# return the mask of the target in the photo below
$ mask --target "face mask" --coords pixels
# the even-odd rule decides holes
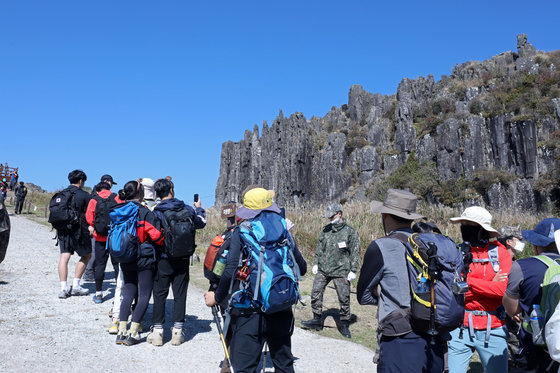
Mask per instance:
[[[480,247],[484,246],[488,243],[489,235],[482,227],[478,225],[474,226],[468,225],[461,225],[461,232],[463,241],[467,241],[471,243],[471,245]]]
[[[525,244],[524,242],[520,241],[518,241],[514,247],[514,250],[517,252],[522,252],[524,250]]]
[[[331,219],[331,224],[335,224],[339,222],[339,220],[338,215],[337,217],[332,220]]]

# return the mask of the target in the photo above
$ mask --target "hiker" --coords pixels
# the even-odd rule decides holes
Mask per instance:
[[[255,290],[262,296],[262,291],[250,288],[250,273],[245,281],[240,281],[246,274],[245,267],[239,268],[240,259],[250,260],[254,278],[258,275],[257,267],[260,261],[254,259],[255,245],[246,235],[252,235],[253,222],[263,228],[259,230],[260,242],[263,246],[277,244],[278,251],[287,254],[286,250],[291,250],[296,263],[290,260],[293,270],[298,267],[301,274],[305,274],[308,266],[287,231],[284,220],[280,215],[280,210],[273,200],[271,192],[263,188],[253,188],[244,194],[244,205],[237,212],[238,217],[246,221],[242,222],[240,228],[233,231],[226,266],[216,290],[205,293],[205,302],[208,307],[212,307],[223,302],[230,293],[230,286],[236,299],[230,302],[230,310],[231,320],[229,326],[232,332],[230,346],[231,363],[234,372],[255,372],[259,362],[264,343],[268,343],[270,354],[276,372],[294,372],[293,362],[294,358],[291,351],[291,336],[293,332],[294,319],[290,303],[279,311],[270,313],[263,310],[263,305],[257,301],[243,302],[243,293],[252,300]],[[263,267],[267,261],[260,262]],[[282,242],[287,245],[280,248]],[[248,248],[249,243],[253,248]]]
[[[497,239],[500,243],[506,247],[511,256],[513,263],[515,260],[515,254],[523,252],[525,244],[522,240],[522,233],[519,226],[505,226],[497,230],[500,235]],[[508,334],[508,362],[513,362],[515,355],[519,352],[520,344],[518,336],[519,335],[520,323],[508,315],[506,315],[506,327]]]
[[[411,288],[406,261],[405,247],[401,241],[392,235],[399,233],[409,237],[413,233],[411,226],[414,220],[424,217],[416,212],[417,196],[407,191],[394,189],[388,189],[384,202],[372,201],[370,210],[374,213],[381,213],[382,222],[386,236],[375,240],[370,244],[365,254],[357,286],[357,300],[362,305],[378,305],[378,352],[374,358],[378,372],[421,372],[440,373],[444,368],[444,357],[446,342],[444,337],[436,336],[433,344],[429,335],[413,330],[406,312],[411,306]]]
[[[138,344],[141,340],[139,329],[150,300],[153,284],[156,261],[156,250],[154,246],[161,245],[163,241],[163,234],[160,220],[147,208],[140,203],[143,198],[143,186],[137,181],[129,181],[124,185],[123,189],[119,190],[118,197],[123,202],[117,205],[111,212],[112,223],[115,224],[116,218],[127,218],[123,215],[129,207],[138,212],[138,221],[136,225],[136,234],[139,244],[139,252],[131,262],[121,262],[121,270],[124,282],[119,313],[120,318],[116,340],[116,344],[122,344],[128,346]],[[137,302],[132,315],[130,327],[127,332],[127,324],[131,311],[132,301],[137,297]],[[110,232],[109,240],[113,239]]]
[[[141,181],[142,184],[144,189],[144,198],[142,202],[146,207],[153,211],[155,207],[159,201],[159,199],[156,200],[156,196],[154,186],[154,181],[150,178],[142,178]]]
[[[515,261],[515,255],[524,251],[525,243],[521,240],[523,239],[521,231],[519,226],[505,226],[497,230],[499,234],[497,240],[506,248],[510,254],[512,261]]]
[[[533,245],[535,256],[515,261],[509,274],[509,279],[503,300],[503,304],[508,315],[519,321],[524,320],[520,332],[520,352],[514,357],[513,368],[510,372],[558,372],[558,362],[554,363],[544,347],[533,344],[533,336],[527,325],[527,321],[532,312],[535,304],[541,306],[541,297],[543,293],[543,281],[548,268],[555,265],[554,261],[560,261],[560,257],[554,238],[554,232],[560,229],[560,218],[548,218],[539,222],[533,230],[522,230],[522,238]],[[542,308],[541,312],[545,314],[546,310]]]
[[[342,207],[338,204],[332,204],[327,207],[325,217],[331,222],[323,228],[319,238],[313,262],[312,272],[315,276],[311,296],[311,303],[313,315],[312,319],[300,322],[302,326],[307,329],[321,330],[323,328],[322,311],[323,295],[326,287],[330,281],[334,282],[340,305],[340,321],[338,325],[339,332],[346,338],[351,338],[349,327],[351,315],[350,308],[350,291],[351,283],[356,277],[360,248],[360,241],[357,231],[347,223],[346,219],[342,217]]]
[[[15,214],[21,214],[26,196],[28,191],[26,186],[25,186],[23,181],[18,184],[15,190],[16,201],[15,210]]]
[[[17,182],[16,174],[15,170],[14,172],[12,172],[10,176],[10,181],[9,188],[12,192],[13,191],[15,187]]]
[[[83,277],[83,281],[95,281],[94,270],[94,266],[96,253],[95,250],[92,250],[92,255],[85,272]],[[111,175],[105,174],[100,178],[100,183],[107,183],[109,186],[109,191],[112,187],[112,186],[117,184],[113,179]],[[92,197],[96,196],[99,191],[97,186],[101,184],[97,184],[94,188],[92,192]],[[92,237],[92,246],[95,247],[95,238],[90,230]],[[118,273],[118,267],[114,274],[117,275]]]
[[[95,188],[97,194],[93,196],[89,202],[86,214],[86,219],[89,225],[89,231],[93,236],[95,241],[94,246],[94,268],[95,288],[96,292],[93,298],[94,303],[103,303],[103,294],[102,287],[105,274],[106,265],[109,257],[109,253],[106,249],[106,243],[109,230],[110,218],[109,213],[118,203],[122,203],[117,194],[110,192],[111,186],[108,182],[100,182]],[[111,260],[115,274],[116,279],[119,273],[119,267],[117,262],[111,256]]]
[[[500,234],[491,226],[492,216],[485,208],[477,206],[465,208],[461,216],[449,219],[453,223],[460,224],[463,242],[471,244],[472,262],[469,268],[468,282],[469,290],[465,296],[465,308],[464,323],[462,327],[451,332],[452,339],[449,343],[448,363],[450,373],[461,372],[466,372],[474,350],[478,352],[484,371],[488,373],[501,373],[507,371],[508,362],[507,333],[504,327],[505,323],[505,317],[501,303],[507,284],[507,276],[511,268],[512,262],[510,254],[507,250],[498,240],[491,240]]]
[[[91,195],[82,190],[87,179],[86,174],[81,170],[74,170],[69,173],[68,178],[70,185],[62,191],[56,194],[53,198],[60,198],[64,199],[63,203],[66,207],[66,201],[69,201],[69,207],[76,216],[76,221],[69,226],[57,229],[58,242],[60,247],[60,259],[58,268],[61,290],[58,297],[62,299],[68,298],[70,295],[81,296],[89,294],[89,290],[81,286],[81,278],[90,259],[92,248],[90,236],[87,226],[85,215]],[[81,257],[76,266],[72,287],[67,287],[68,265],[71,256],[75,252]],[[51,201],[51,211],[49,220],[52,224],[55,215]]]
[[[165,321],[165,306],[170,286],[172,287],[174,303],[172,319],[173,323],[171,345],[179,345],[184,342],[183,327],[186,309],[186,299],[189,280],[189,272],[190,258],[196,246],[194,242],[195,230],[204,228],[206,224],[206,214],[200,200],[194,203],[194,209],[175,197],[173,182],[167,179],[158,179],[154,185],[156,196],[162,200],[155,206],[154,213],[162,222],[166,237],[164,244],[163,251],[159,257],[153,291],[153,303],[152,330],[147,338],[147,342],[160,347],[163,343],[163,325]],[[192,250],[189,255],[171,254],[172,245],[189,245],[188,250]],[[175,234],[178,228],[182,231],[181,227],[185,227],[186,233],[193,240],[187,243],[186,236],[175,237],[172,242],[170,234]],[[188,222],[177,218],[180,214],[186,214]]]
[[[0,187],[0,198],[2,201],[2,202],[6,200],[7,196],[7,192],[6,188],[2,185]]]

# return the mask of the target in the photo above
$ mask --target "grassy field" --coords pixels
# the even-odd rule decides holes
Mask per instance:
[[[301,209],[288,209],[287,216],[295,225],[292,232],[310,268],[321,228],[329,221],[322,216],[326,206],[319,206],[315,208]],[[351,225],[357,229],[361,242],[360,248],[361,258],[371,241],[384,235],[380,215],[369,212],[369,203],[352,202],[343,206],[343,215]],[[355,294],[355,280],[352,285],[351,303],[352,321],[350,328],[353,341],[374,350],[376,346],[377,310],[375,306],[359,306]],[[197,288],[208,289],[208,283],[203,275],[202,264],[207,247],[216,234],[220,234],[226,228],[226,221],[220,218],[218,208],[208,208],[207,213],[207,227],[197,233],[198,246],[196,253],[199,259],[194,261],[191,271],[191,281]],[[429,221],[435,222],[443,233],[460,242],[460,226],[449,223],[449,218],[460,215],[461,211],[445,207],[419,206],[419,212],[427,216]],[[339,305],[334,285],[330,284],[325,291],[324,302],[325,328],[319,334],[330,337],[343,339],[336,327]],[[520,225],[522,229],[532,229],[540,219],[547,217],[527,214],[513,214],[491,211],[494,217],[493,226],[497,228],[506,225]],[[297,326],[303,320],[311,318],[310,295],[314,276],[308,273],[299,284],[305,306],[300,304],[296,307],[295,316]],[[32,203],[30,214],[23,215],[43,224],[48,224],[45,217],[44,206],[50,200],[51,194],[31,193],[27,196]],[[470,372],[483,372],[476,354],[471,364]],[[523,253],[519,257],[532,256],[532,246],[528,243]],[[8,210],[13,212],[13,205],[8,203]]]

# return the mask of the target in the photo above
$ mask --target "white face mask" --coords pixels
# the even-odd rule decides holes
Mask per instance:
[[[524,250],[525,244],[524,242],[520,241],[519,241],[515,244],[514,249],[517,252],[522,252]]]
[[[335,224],[339,222],[339,218],[337,215],[332,221],[331,219],[331,224]]]

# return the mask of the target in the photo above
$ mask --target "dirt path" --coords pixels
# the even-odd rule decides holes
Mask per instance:
[[[186,331],[186,343],[177,347],[170,344],[170,325],[166,325],[166,342],[163,347],[156,347],[144,342],[136,346],[129,347],[116,345],[113,336],[105,332],[109,322],[108,312],[111,306],[111,299],[101,304],[94,304],[90,296],[73,297],[63,300],[57,298],[59,287],[57,268],[59,252],[52,239],[53,235],[49,228],[19,216],[11,216],[12,228],[9,248],[4,262],[0,264],[0,329],[4,337],[0,343],[0,370],[6,372],[39,371],[78,372],[160,372],[218,372],[223,353],[211,312],[203,303],[203,291],[191,286],[188,293]],[[351,342],[322,337],[296,328],[292,341],[296,372],[373,372],[375,368],[371,361],[374,352],[364,347]],[[112,297],[114,286],[114,279],[110,275],[104,285],[108,299]],[[148,330],[151,319],[151,304],[145,318],[144,329]],[[73,256],[70,263],[69,284],[73,277],[73,269],[77,259]],[[93,291],[93,283],[85,283],[85,287]],[[168,306],[168,321],[171,312]]]

